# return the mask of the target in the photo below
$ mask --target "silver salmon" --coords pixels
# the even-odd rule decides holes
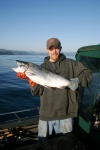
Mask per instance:
[[[71,81],[63,77],[48,70],[44,68],[39,65],[29,62],[22,61],[18,60],[16,60],[16,62],[18,66],[17,68],[11,68],[16,72],[25,72],[26,76],[36,83],[41,85],[47,88],[56,88],[63,89],[71,84],[70,82]]]

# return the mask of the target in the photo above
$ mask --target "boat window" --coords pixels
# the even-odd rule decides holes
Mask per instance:
[[[97,90],[96,98],[93,110],[93,114],[92,123],[92,128],[96,130],[100,130],[100,79],[99,82]]]
[[[93,72],[99,72],[100,66],[100,58],[97,58],[85,56],[80,56],[80,60],[84,65],[85,66],[91,70]]]
[[[93,107],[96,102],[96,101],[100,101],[100,57],[99,59],[97,58],[84,57],[86,56],[82,57],[81,57],[80,61],[87,67],[92,71],[93,78],[91,84],[90,83],[89,87],[83,88],[81,88],[80,97],[80,101],[79,114],[87,121],[91,121],[91,120],[93,116]]]

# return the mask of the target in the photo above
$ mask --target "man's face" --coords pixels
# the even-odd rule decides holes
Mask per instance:
[[[47,49],[47,51],[50,57],[50,60],[48,61],[54,62],[58,60],[59,58],[61,47],[59,48],[57,48],[53,46],[49,49]]]

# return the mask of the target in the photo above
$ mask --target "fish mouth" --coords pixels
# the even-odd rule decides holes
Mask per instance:
[[[29,67],[29,63],[28,62],[24,62],[19,60],[16,60],[18,67],[23,68],[21,67],[25,68],[25,72],[24,70],[25,73],[27,71]]]

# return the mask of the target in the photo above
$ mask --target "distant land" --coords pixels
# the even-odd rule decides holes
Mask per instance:
[[[28,55],[41,54],[45,54],[45,51],[44,53],[40,52],[30,51],[26,50],[28,51],[22,50],[10,50],[4,49],[0,49],[0,55]],[[71,56],[75,55],[76,52],[62,52],[66,55]]]
[[[36,53],[37,52],[31,51],[27,51],[21,50],[23,51],[17,50],[10,50],[4,49],[0,49],[0,55],[28,55]]]

